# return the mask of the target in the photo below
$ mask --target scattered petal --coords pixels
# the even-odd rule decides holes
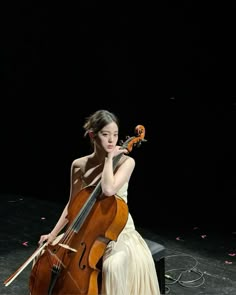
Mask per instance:
[[[41,217],[41,220],[45,220],[46,218],[45,217]]]
[[[28,246],[28,241],[26,241],[21,244],[24,246]]]
[[[234,257],[232,256],[236,256],[236,253],[229,253],[228,255]]]
[[[176,240],[180,241],[184,241],[185,240],[181,239],[181,237],[176,237]]]
[[[227,261],[226,259],[225,264],[232,264],[232,262],[231,261]]]
[[[201,236],[203,239],[207,237],[207,235],[201,235]]]

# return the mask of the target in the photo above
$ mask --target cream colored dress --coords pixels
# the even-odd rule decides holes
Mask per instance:
[[[110,241],[105,252],[103,259],[102,282],[102,291],[101,295],[160,295],[160,292],[155,267],[152,255],[145,241],[135,228],[133,220],[129,212],[128,220],[124,228],[116,241]],[[127,182],[119,191],[117,195],[123,199],[127,204],[128,186]]]

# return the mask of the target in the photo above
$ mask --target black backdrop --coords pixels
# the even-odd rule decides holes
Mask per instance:
[[[133,135],[134,127],[138,124],[145,125],[147,142],[131,152],[137,163],[130,185],[129,194],[130,209],[138,222],[145,224],[172,223],[180,221],[229,222],[233,220],[236,187],[235,182],[235,91],[234,87],[235,73],[235,47],[232,37],[234,7],[198,7],[191,0],[175,4],[170,2],[152,7],[146,4],[120,2],[115,4],[92,1],[81,2],[75,7],[42,3],[38,6],[29,0],[12,4],[1,10],[2,32],[1,61],[2,74],[1,83],[1,192],[44,198],[66,202],[69,194],[69,173],[72,160],[88,152],[89,144],[83,137],[82,125],[86,116],[97,109],[106,108],[116,113],[121,119],[120,136]]]

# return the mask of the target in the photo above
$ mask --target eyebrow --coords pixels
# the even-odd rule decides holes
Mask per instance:
[[[118,133],[119,131],[118,130],[114,131],[110,131],[105,129],[99,130],[102,132],[114,133]]]

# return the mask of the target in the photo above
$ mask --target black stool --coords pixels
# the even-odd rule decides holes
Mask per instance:
[[[156,269],[159,285],[160,290],[161,294],[165,294],[165,247],[162,245],[158,243],[151,240],[145,238],[145,240],[152,254],[154,261]]]

